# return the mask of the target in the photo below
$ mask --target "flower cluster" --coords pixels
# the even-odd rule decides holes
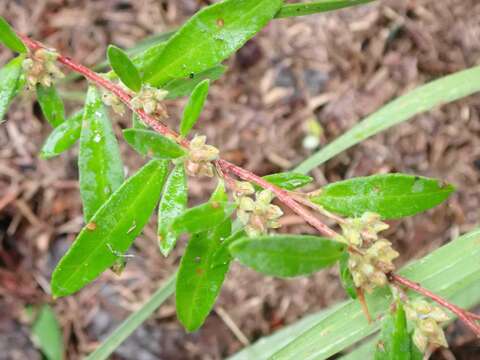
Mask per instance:
[[[388,228],[388,225],[382,222],[377,214],[367,212],[359,218],[351,219],[346,219],[346,221],[342,226],[344,240],[348,243],[353,250],[350,253],[348,266],[353,278],[356,287],[361,288],[370,293],[376,287],[384,286],[388,283],[387,274],[395,269],[393,260],[399,256],[399,253],[393,249],[391,244],[387,239],[379,238],[378,233]]]
[[[267,233],[269,229],[273,229],[281,227],[278,220],[283,214],[282,210],[277,206],[270,203],[274,197],[273,193],[268,190],[263,190],[256,193],[254,187],[249,182],[236,182],[235,197],[238,204],[238,209],[237,214],[238,218],[245,226],[245,230],[248,236],[253,237]],[[255,200],[248,196],[255,194]]]
[[[190,143],[189,154],[186,163],[186,167],[187,173],[191,176],[203,176],[214,177],[214,168],[212,162],[218,158],[219,151],[216,147],[206,144],[206,136],[195,136]]]
[[[145,85],[138,94],[132,98],[131,103],[134,109],[143,109],[147,114],[163,119],[168,117],[168,114],[166,108],[162,103],[168,94],[168,91],[160,89],[155,88],[148,85]]]
[[[414,325],[413,341],[420,351],[425,352],[427,346],[440,347],[440,346],[449,347],[442,328],[439,323],[450,320],[448,316],[441,308],[430,303],[424,300],[415,300],[405,303],[405,309],[407,317]]]
[[[24,60],[22,66],[26,73],[26,79],[28,87],[34,88],[38,83],[49,88],[56,79],[65,77],[64,75],[58,67],[57,68],[56,62],[58,54],[54,51],[42,48],[37,50],[29,57]]]
[[[121,100],[115,95],[112,93],[106,90],[102,90],[102,100],[104,104],[111,107],[115,113],[121,116],[123,116],[125,112],[125,107]]]

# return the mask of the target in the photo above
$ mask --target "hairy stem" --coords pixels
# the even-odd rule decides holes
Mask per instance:
[[[437,295],[422,287],[421,285],[403,277],[397,274],[391,273],[388,278],[393,282],[406,287],[424,296],[429,298],[458,316],[479,338],[480,336],[480,325],[475,322],[475,315],[468,312],[449,302],[443,298]]]

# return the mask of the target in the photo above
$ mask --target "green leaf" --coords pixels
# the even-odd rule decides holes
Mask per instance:
[[[123,83],[124,84],[133,91],[136,92],[140,91],[142,86],[142,80],[136,66],[134,64],[123,50],[113,45],[109,45],[107,52],[107,56],[110,64],[113,70]]]
[[[235,241],[229,248],[231,254],[243,264],[267,275],[283,277],[291,277],[310,274],[323,268],[331,266],[340,259],[345,249],[343,244],[325,238],[305,235],[276,235],[274,236],[264,236],[256,238],[245,238]]]
[[[126,141],[129,145],[142,155],[149,156],[160,159],[174,159],[186,155],[186,151],[174,141],[151,130],[135,129],[127,129],[122,131]]]
[[[415,115],[431,109],[438,105],[442,105],[467,96],[480,91],[480,65],[470,69],[462,71],[456,73],[439,79],[417,88],[406,94],[394,100],[363,120],[347,132],[298,165],[294,171],[306,173],[330,159],[337,154],[370,137],[410,118]]]
[[[141,78],[143,77],[143,73],[145,68],[151,66],[159,55],[162,53],[165,47],[166,43],[165,41],[160,43],[152,45],[152,46],[147,48],[143,51],[132,58],[132,62],[138,71]]]
[[[41,157],[46,159],[54,157],[69,149],[79,139],[81,132],[83,116],[83,111],[79,111],[55,128],[50,134],[42,147],[40,154]]]
[[[188,243],[180,264],[177,280],[176,289],[176,306],[178,318],[187,330],[191,332],[196,330],[202,325],[212,308],[219,293],[229,266],[229,261],[225,264],[213,267],[212,262],[213,256],[216,250],[221,244],[221,239],[229,236],[231,232],[231,219],[226,219],[222,224],[207,232],[198,233],[192,236]]]
[[[0,41],[7,47],[13,51],[20,53],[26,53],[27,49],[24,44],[16,34],[8,23],[3,17],[0,17]]]
[[[196,74],[192,73],[186,78],[181,78],[170,81],[165,84],[162,88],[168,91],[166,99],[173,99],[189,95],[198,84],[203,81],[207,79],[211,81],[217,80],[224,74],[228,67],[221,65],[216,65],[216,66]]]
[[[399,301],[396,305],[396,309],[394,314],[387,313],[382,321],[381,338],[377,345],[377,349],[375,355],[375,360],[411,360],[411,356],[412,340],[407,328],[407,322],[405,312],[401,303]]]
[[[44,305],[41,310],[32,328],[32,340],[37,347],[38,347],[48,360],[63,360],[64,349],[63,338],[60,327],[54,312],[48,305]]]
[[[194,89],[191,95],[187,104],[184,109],[183,116],[180,125],[180,134],[185,137],[191,130],[198,119],[202,110],[209,91],[209,81],[208,79],[199,83]]]
[[[171,228],[176,234],[187,233],[193,234],[206,231],[214,228],[224,221],[227,216],[229,215],[226,208],[223,203],[217,202],[208,202],[189,209],[184,212],[173,221]]]
[[[281,18],[301,16],[308,15],[330,11],[348,7],[368,3],[374,0],[320,0],[318,1],[314,1],[303,3],[297,3],[287,4],[283,5],[279,11],[275,16],[275,18]]]
[[[283,2],[282,0],[225,0],[202,9],[187,21],[168,41],[163,51],[144,70],[144,81],[154,86],[160,86],[173,79],[186,77],[206,70],[226,59],[265,26],[273,17],[280,8]]]
[[[177,165],[170,174],[165,185],[159,207],[158,216],[158,231],[157,231],[160,250],[164,256],[168,256],[175,246],[177,239],[177,234],[171,230],[171,226],[174,219],[181,215],[186,209],[188,198],[188,191],[187,180],[183,163]]]
[[[455,295],[472,287],[476,288],[476,293],[470,293],[470,305],[474,304],[480,300],[479,292],[480,276],[480,264],[478,260],[480,256],[480,228],[453,241],[423,258],[408,265],[398,273],[403,276],[415,282],[421,283],[423,287],[449,300],[455,300]],[[294,338],[281,350],[270,358],[277,360],[282,359],[300,359],[304,360],[325,359],[352,345],[358,341],[374,333],[379,327],[379,321],[369,324],[363,313],[359,301],[351,300],[344,303],[313,326],[303,332],[301,336]],[[390,292],[386,289],[379,289],[366,296],[368,307],[373,319],[386,313],[392,300]],[[413,299],[419,297],[416,293],[408,292],[408,296]]]
[[[60,261],[53,273],[51,286],[53,295],[57,297],[69,295],[77,291],[95,279],[105,270],[114,264],[116,259],[128,250],[134,239],[138,236],[149,219],[158,201],[167,173],[168,163],[158,160],[152,160],[134,175],[125,181],[121,186],[103,205],[94,215],[80,233],[68,251]]]
[[[55,128],[65,121],[65,113],[64,106],[63,102],[58,93],[54,84],[48,87],[38,84],[36,90],[37,98],[45,118],[50,124],[51,126]]]
[[[122,183],[124,179],[123,166],[121,159],[117,141],[114,134],[104,106],[100,96],[96,88],[92,85],[88,91],[84,112],[80,140],[80,145],[78,161],[80,191],[83,203],[84,217],[87,222],[100,207]]]
[[[302,187],[312,182],[313,178],[309,176],[300,173],[290,172],[284,172],[268,175],[263,177],[263,179],[274,185],[275,185],[286,190],[294,190]]]
[[[355,299],[357,298],[357,294],[355,285],[353,279],[352,275],[348,267],[348,263],[349,255],[346,251],[340,259],[339,263],[339,267],[340,279],[343,287],[350,298]]]
[[[246,237],[246,232],[242,228],[232,233],[228,238],[221,241],[221,245],[216,250],[211,263],[213,267],[217,266],[221,266],[226,264],[230,262],[233,258],[230,252],[229,247],[231,244],[240,239]]]
[[[12,100],[18,92],[17,86],[19,85],[20,79],[22,72],[22,68],[23,56],[20,56],[13,59],[0,70],[0,123],[4,122],[4,117]]]
[[[382,174],[366,177],[360,177],[329,184],[321,190],[320,194],[311,198],[313,202],[322,206],[328,210],[346,216],[354,217],[362,215],[366,211],[377,213],[384,219],[394,219],[416,214],[436,206],[445,200],[454,190],[453,186],[443,183],[438,180],[402,174]]]

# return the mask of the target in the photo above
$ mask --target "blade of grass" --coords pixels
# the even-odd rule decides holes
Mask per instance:
[[[302,3],[295,3],[283,5],[279,12],[276,14],[275,18],[281,18],[294,17],[308,15],[336,10],[357,5],[366,4],[375,0],[321,0],[319,1],[314,1]]]
[[[480,65],[472,68],[444,77],[417,88],[391,102],[356,125],[350,130],[304,161],[292,171],[307,173],[316,167],[322,164],[339,153],[386,129],[409,119],[413,116],[431,109],[436,106],[454,101],[480,91]]]
[[[101,360],[108,359],[111,354],[118,348],[120,344],[134,332],[144,321],[148,319],[163,302],[175,292],[176,273],[169,278],[168,278],[164,285],[152,294],[150,298],[141,308],[130,315],[97,349],[86,358],[86,360]]]

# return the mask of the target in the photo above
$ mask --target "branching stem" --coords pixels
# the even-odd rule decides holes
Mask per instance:
[[[251,182],[265,189],[272,191],[279,200],[321,233],[326,236],[333,239],[337,238],[339,234],[331,229],[307,209],[298,202],[298,198],[292,196],[286,191],[271,184],[265,180],[251,172],[222,159],[218,159],[215,164],[224,176],[228,176],[231,181],[231,174],[245,181]],[[131,103],[132,96],[124,89],[104,77],[84,66],[75,62],[70,58],[59,54],[56,60],[71,70],[82,75],[90,81],[95,84],[114,94],[132,111],[138,114],[140,118],[154,130],[163,135],[172,138],[185,148],[189,148],[189,141],[181,137],[177,133],[155,118],[149,115],[140,109],[135,109]],[[480,316],[469,312],[460,308],[437,295],[422,287],[418,284],[391,272],[388,276],[390,282],[396,284],[404,286],[422,295],[431,299],[454,313],[480,338],[480,325],[474,320],[478,320]],[[23,35],[19,34],[21,38],[30,51],[35,51],[42,48],[49,49],[42,44]],[[361,306],[366,306],[365,300]]]

